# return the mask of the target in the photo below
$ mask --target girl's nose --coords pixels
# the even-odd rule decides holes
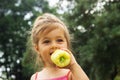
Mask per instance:
[[[59,48],[58,44],[56,42],[52,42],[51,49],[55,50]]]

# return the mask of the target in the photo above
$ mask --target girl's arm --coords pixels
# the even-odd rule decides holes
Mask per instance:
[[[69,69],[70,69],[71,73],[70,77],[69,75],[70,79],[71,80],[89,80],[89,79],[86,74],[81,67],[77,62],[75,59],[75,58],[71,52],[72,51],[70,51],[67,49],[62,49],[68,52],[69,54],[70,52],[71,57],[71,61],[69,66],[65,67]]]
[[[83,70],[79,65],[80,64],[75,63],[71,65],[69,69],[71,70],[71,80],[89,80],[89,79]]]

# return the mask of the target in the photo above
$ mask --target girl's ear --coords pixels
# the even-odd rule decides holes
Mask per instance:
[[[37,45],[35,45],[34,48],[37,53],[39,53],[39,49]]]

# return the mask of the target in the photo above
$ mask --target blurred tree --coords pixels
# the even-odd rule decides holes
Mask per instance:
[[[99,1],[93,0],[67,0],[71,2],[72,2],[74,7],[69,9],[64,15],[64,16],[66,19],[66,21],[70,27],[69,26],[70,32],[73,36],[74,34],[73,48],[76,54],[75,55],[79,63],[83,68],[89,76],[91,80],[103,80],[101,79],[108,80],[114,80],[116,76],[119,72],[118,71],[120,67],[120,45],[119,39],[120,40],[120,17],[119,12],[120,14],[120,1],[118,0],[97,0]],[[68,5],[71,6],[72,4]]]
[[[95,53],[97,54],[94,54],[93,59],[94,65],[97,65],[97,69],[95,66],[94,68],[98,70],[96,70],[96,74],[97,72],[98,76],[102,76],[97,80],[100,80],[104,78],[106,80],[114,80],[117,74],[118,74],[118,70],[120,67],[120,53],[119,55],[120,51],[120,45],[119,47],[120,43],[119,41],[120,39],[120,20],[119,22],[120,17],[119,12],[120,14],[120,1],[114,0],[116,1],[111,1],[107,2],[104,6],[104,9],[102,15],[95,15],[96,18],[95,19],[93,22],[96,26],[93,32],[94,34],[94,39],[97,43],[96,44]]]
[[[30,29],[31,24],[35,17],[41,13],[48,12],[54,12],[55,14],[55,8],[49,8],[48,2],[45,0],[0,0],[0,75],[0,79],[5,80],[27,80],[29,79],[31,74],[28,74],[30,69],[27,69],[30,67],[25,67],[28,65],[25,63],[29,63],[30,62],[30,58],[28,62],[24,62],[22,66],[21,62],[22,64],[23,53],[25,53],[26,49],[26,44],[27,40],[28,32]],[[27,60],[25,59],[24,59],[25,61]],[[27,74],[29,75],[24,75]],[[27,55],[26,53],[25,55]],[[28,70],[25,70],[26,69]]]

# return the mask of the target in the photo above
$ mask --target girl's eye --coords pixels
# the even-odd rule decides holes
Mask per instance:
[[[45,43],[47,44],[51,42],[49,40],[45,40],[45,41],[42,42]]]
[[[57,39],[57,42],[63,42],[63,39]]]

